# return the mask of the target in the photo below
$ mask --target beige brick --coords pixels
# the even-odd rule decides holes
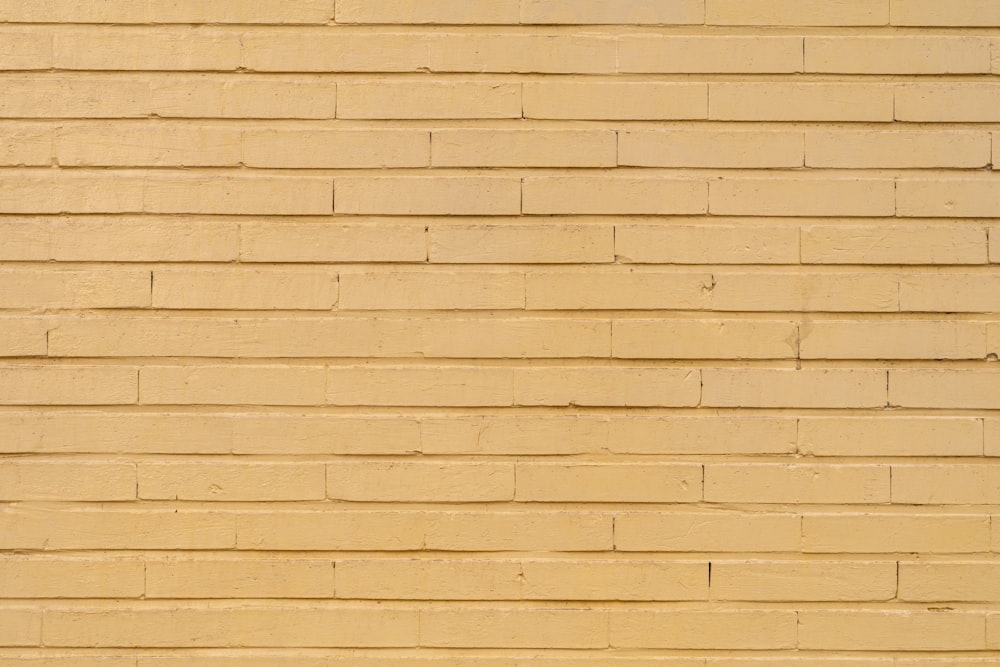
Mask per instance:
[[[475,502],[508,501],[514,498],[514,465],[510,463],[409,462],[394,461],[390,462],[367,461],[330,463],[326,467],[326,496],[336,500],[372,502]]]
[[[582,502],[645,503],[696,502],[701,500],[702,466],[695,464],[605,464],[517,463],[517,489],[515,500],[523,502]]]
[[[888,503],[890,498],[890,468],[883,465],[845,465],[751,464],[710,464],[705,466],[704,497],[706,502],[737,503],[866,504]]]
[[[140,402],[146,404],[196,405],[201,404],[230,405],[319,405],[324,403],[325,373],[323,367],[287,366],[146,366],[139,370]]]
[[[974,37],[896,37],[805,37],[805,71],[824,73],[895,74],[959,74],[988,73],[990,69],[990,46],[988,40]]]
[[[289,270],[266,268],[252,269],[158,269],[153,272],[152,304],[154,308],[179,309],[284,309],[329,310],[337,303],[338,288],[336,274],[326,270]]]
[[[456,33],[436,35],[430,42],[430,70],[437,72],[448,72],[614,74],[617,70],[618,39],[589,35],[545,34],[506,34]]]
[[[989,517],[976,515],[858,514],[841,513],[809,515],[804,516],[802,522],[803,552],[808,553],[891,553],[895,552],[932,553],[970,553],[987,551],[989,547]]]
[[[140,28],[109,28],[61,30],[53,34],[53,60],[55,68],[65,70],[124,70],[235,71],[241,65],[241,49],[240,36],[234,33],[193,27],[148,29]]]
[[[18,366],[0,366],[0,404],[9,405],[115,405],[136,403],[137,377],[135,368],[116,366]]]
[[[0,87],[6,92],[0,100],[0,117],[31,118],[109,118],[146,117],[150,111],[150,85],[147,79],[124,77],[99,76],[83,74],[66,75],[52,74],[2,74],[0,78]]]
[[[248,70],[266,72],[413,72],[426,69],[429,63],[428,50],[429,38],[424,35],[413,33],[407,34],[351,33],[337,34],[334,39],[328,29],[308,29],[299,28],[292,30],[247,32],[242,35],[243,55],[242,65]]]
[[[895,120],[915,122],[997,122],[1000,118],[1000,90],[988,84],[976,83],[920,83],[899,85],[895,91]]]
[[[802,261],[806,263],[833,264],[986,264],[986,228],[977,226],[948,224],[928,226],[914,225],[827,225],[807,226],[802,229],[801,242]]]
[[[982,456],[983,426],[981,420],[969,418],[927,417],[812,417],[799,419],[799,448],[802,453],[815,456]]]
[[[49,609],[45,611],[43,638],[47,646],[128,647],[316,647],[415,646],[418,639],[418,616],[416,610],[346,607],[296,606],[282,603],[213,607],[204,606],[182,607],[161,603],[130,608],[102,609],[99,614],[87,609]]]
[[[0,322],[0,357],[43,356],[47,355],[47,345],[48,325],[46,320],[22,318],[2,318]]]
[[[991,217],[1000,216],[1000,194],[991,179],[977,180],[900,180],[896,182],[897,194],[897,214],[901,217]]]
[[[5,173],[1,174],[5,187],[0,192],[0,213],[54,214],[59,213],[137,213],[143,211],[144,179],[139,176],[110,173],[98,175],[93,172],[70,172],[59,170],[52,170],[47,173],[43,171]]]
[[[801,167],[803,163],[803,137],[802,133],[733,131],[688,131],[674,132],[652,131],[628,131],[618,133],[618,163],[624,166],[713,168],[760,168]]]
[[[803,43],[801,37],[729,37],[673,36],[667,41],[660,36],[642,35],[623,35],[619,41],[619,71],[626,73],[786,73],[802,72],[803,63]]]
[[[61,125],[55,134],[55,154],[61,166],[236,166],[241,162],[240,133],[235,129],[208,125],[202,126],[163,124],[144,125],[103,123],[98,125],[89,124]]]
[[[253,463],[200,462],[196,463],[139,463],[138,468],[138,498],[145,500],[249,501],[275,501],[320,500],[325,498],[324,466],[317,463]]]
[[[569,417],[550,416],[538,417],[518,417],[500,416],[464,418],[453,416],[449,418],[430,418],[421,420],[421,450],[425,454],[535,455],[592,453],[600,451],[608,442],[608,424],[606,420],[579,416]]]
[[[982,168],[990,163],[990,140],[985,132],[933,132],[921,131],[901,131],[807,132],[805,136],[806,164],[811,167],[857,168]]]
[[[926,312],[959,312],[992,313],[1000,311],[1000,276],[993,273],[912,273],[902,275],[899,287],[901,311]]]
[[[453,551],[609,551],[613,545],[613,520],[611,515],[562,511],[550,512],[498,512],[494,510],[487,513],[461,512],[441,512],[428,515],[427,538],[423,548],[430,550]]]
[[[165,598],[175,599],[194,598],[334,598],[334,561],[319,559],[257,559],[209,558],[196,559],[172,557],[168,559],[147,559],[145,563],[146,599]]]
[[[742,368],[738,369],[706,369],[702,371],[703,384],[702,405],[714,407],[790,407],[813,408],[880,408],[886,405],[886,371],[874,369],[807,369],[803,370]]]
[[[433,132],[432,161],[434,166],[444,167],[616,167],[616,133],[609,130],[483,130],[470,128],[437,130]]]
[[[767,264],[796,264],[799,259],[799,230],[793,227],[756,225],[751,223],[736,225],[673,224],[647,225],[620,224],[615,226],[615,253],[619,261],[635,263],[700,264],[740,264],[744,263]]]
[[[709,119],[718,120],[775,121],[893,121],[893,88],[883,84],[825,83],[727,83],[709,84]]]
[[[154,80],[149,85],[150,106],[153,113],[165,118],[276,118],[331,119],[335,117],[337,106],[337,86],[315,78],[278,79],[271,77],[252,77],[244,74],[234,78],[222,78],[210,75],[194,77],[173,76]]]
[[[530,406],[616,406],[620,407],[653,406],[692,407],[698,405],[701,389],[698,370],[658,368],[593,367],[587,368],[556,368],[517,369],[514,373],[514,404]]]
[[[824,0],[706,0],[706,23],[712,25],[763,25],[767,26],[782,25],[813,26],[880,26],[889,24],[889,0],[855,0],[851,2],[831,2]]]
[[[899,280],[897,275],[886,273],[716,273],[712,274],[714,287],[711,291],[711,307],[723,311],[761,311],[896,312],[899,308]]]
[[[792,611],[772,611],[762,610],[731,612],[727,611],[644,611],[613,611],[609,613],[611,642],[613,646],[624,648],[697,649],[771,649],[796,648],[796,613]]]
[[[393,559],[337,560],[337,598],[407,600],[512,600],[521,598],[521,563],[513,560],[452,559],[442,560],[409,558]]]
[[[984,419],[984,452],[986,456],[1000,456],[1000,419]]]
[[[887,650],[969,650],[985,648],[984,639],[985,615],[980,613],[963,613],[932,611],[810,611],[799,612],[799,648],[808,649]]]
[[[420,611],[421,645],[431,647],[485,647],[508,648],[604,648],[608,646],[607,612],[596,610],[549,609],[432,609]]]
[[[473,177],[441,178],[382,177],[378,178],[349,178],[337,179],[335,185],[334,210],[341,214],[436,215],[517,215],[521,209],[521,184],[517,179],[505,178]]]
[[[510,368],[471,366],[430,367],[411,366],[407,367],[356,367],[330,367],[327,373],[327,403],[333,405],[407,406],[510,406],[513,399],[513,372]]]
[[[21,608],[0,608],[0,645],[7,646],[37,646],[41,644],[42,632],[42,614],[39,609]]]
[[[272,652],[265,650],[255,649],[251,650],[237,650],[221,655],[217,653],[207,656],[194,656],[186,652],[174,652],[168,655],[145,655],[133,659],[139,661],[142,667],[272,667],[276,661],[288,667],[329,667],[331,660],[340,660],[340,658],[331,658],[302,655],[300,651],[279,650]],[[93,667],[104,667],[99,664]],[[127,667],[134,667],[131,663]]]
[[[726,561],[712,560],[711,597],[715,600],[766,601],[885,601],[893,599],[896,593],[896,563],[892,561],[847,562],[839,561]]]
[[[521,0],[520,21],[525,24],[611,24],[670,25],[700,24],[704,22],[704,0],[619,0],[613,4],[599,0]]]
[[[246,262],[424,262],[427,258],[424,225],[411,224],[369,223],[353,224],[269,222],[249,222],[240,224],[240,260]]]
[[[305,415],[270,414],[266,415],[238,416],[233,421],[233,454],[287,454],[291,453],[314,454],[380,455],[397,454],[411,454],[419,450],[420,440],[419,426],[416,420],[408,417],[345,417],[329,415]]]
[[[418,512],[378,511],[277,511],[273,509],[236,514],[238,548],[246,550],[291,551],[316,550],[354,550],[405,551],[422,549],[426,530],[426,514]]]
[[[613,323],[613,356],[620,358],[657,359],[728,359],[733,358],[774,359],[797,358],[797,325],[793,322],[746,320],[714,320],[662,319],[652,320],[620,319]]]
[[[473,4],[457,0],[337,0],[336,19],[338,23],[412,24],[518,24],[518,0],[482,0]]]
[[[5,412],[0,414],[0,432],[4,433],[0,441],[0,452],[7,454],[12,453],[17,454],[38,451],[41,445],[43,434],[43,425],[42,412]]]
[[[708,569],[704,563],[679,561],[605,560],[583,561],[570,561],[559,559],[521,561],[523,597],[527,599],[568,600],[705,600],[708,594]]]
[[[625,417],[611,421],[608,449],[612,452],[630,454],[769,454],[792,453],[796,448],[796,422],[792,419],[773,418],[687,417]]]
[[[0,460],[0,501],[60,501],[65,500],[88,501],[126,501],[136,499],[136,467],[130,463],[109,463],[24,460]]]
[[[966,658],[949,657],[944,659],[924,658],[898,658],[895,663],[898,667],[987,667],[990,659]],[[987,619],[988,625],[990,617],[988,615]]]
[[[783,179],[723,179],[710,182],[710,210],[712,214],[733,215],[814,216],[829,215],[858,216],[892,216],[895,210],[894,183],[890,180],[835,179]]]
[[[635,178],[549,177],[524,178],[522,208],[525,214],[668,214],[705,213],[708,207],[708,187],[704,181],[640,177]]]
[[[792,514],[742,514],[729,512],[671,513],[631,513],[618,515],[615,520],[615,549],[619,551],[662,551],[667,552],[728,551],[798,551],[800,547],[800,518]]]
[[[854,658],[817,657],[803,658],[769,658],[759,659],[734,657],[736,658],[725,658],[709,659],[706,664],[710,667],[762,667],[766,666],[771,667],[894,667],[893,658],[888,657],[882,658]]]
[[[522,273],[494,271],[484,272],[425,271],[365,273],[344,272],[340,275],[341,299],[340,308],[344,310],[411,310],[415,309],[460,310],[524,309],[524,277]]]
[[[50,166],[54,154],[53,147],[52,131],[47,127],[25,124],[12,124],[2,123],[0,127],[0,166]]]
[[[69,509],[56,506],[22,507],[13,506],[0,511],[0,549],[30,550],[186,549],[232,549],[236,543],[235,525],[231,516],[213,512],[169,510]]]
[[[1000,26],[1000,8],[989,0],[954,0],[946,6],[932,0],[891,0],[892,8],[892,24],[904,26],[968,26],[991,27]]]
[[[1000,409],[1000,373],[994,371],[927,369],[892,369],[889,373],[889,401],[892,406],[909,407],[983,409]]]
[[[899,599],[909,601],[932,602],[995,602],[1000,599],[1000,565],[994,562],[899,562]]]
[[[708,118],[708,85],[703,83],[613,82],[576,82],[546,81],[536,83],[530,82],[523,84],[523,117],[530,118],[604,120],[658,120],[703,119]]]
[[[149,9],[149,21],[161,23],[269,23],[307,24],[312,23],[325,24],[333,20],[334,6],[333,0],[308,0],[291,2],[287,0],[259,0],[251,7],[239,0],[225,0],[208,5],[196,0],[150,0]]]
[[[545,263],[607,263],[615,260],[615,230],[611,225],[595,224],[570,225],[553,221],[545,224],[459,225],[430,225],[428,232],[429,261],[436,263],[509,263],[522,264]]]
[[[147,3],[137,4],[128,0],[110,0],[82,5],[71,0],[41,0],[26,5],[16,0],[3,0],[0,4],[0,20],[15,23],[35,23],[68,22],[95,23],[143,23],[148,20]]]
[[[149,270],[125,269],[30,269],[13,268],[0,270],[0,305],[4,308],[115,308],[146,307],[150,306],[150,274]]]
[[[194,177],[153,175],[146,178],[144,210],[155,213],[187,213],[253,215],[316,215],[329,214],[332,210],[332,189],[330,180],[323,178],[297,177]]]
[[[659,309],[696,309],[704,307],[712,281],[711,273],[640,272],[615,270],[601,271],[591,269],[585,272],[575,271],[543,273],[528,273],[526,277],[526,305],[528,309],[541,310],[628,309],[644,310]]]
[[[983,359],[986,355],[986,331],[983,323],[954,321],[917,321],[907,320],[885,321],[850,321],[822,320],[803,325],[799,356],[804,359]]]
[[[0,589],[4,598],[137,598],[144,593],[144,573],[143,562],[137,559],[60,558],[8,555],[0,558]]]
[[[892,503],[927,505],[948,504],[976,505],[1000,504],[1000,468],[992,465],[969,465],[936,464],[932,465],[892,465]]]
[[[364,131],[342,130],[325,131],[249,130],[243,134],[243,162],[249,167],[290,168],[377,168],[430,166],[430,133],[417,130],[369,130]]]
[[[151,261],[231,261],[236,259],[239,246],[238,226],[230,223],[213,223],[205,220],[191,221],[151,218],[95,220],[71,218],[53,220],[49,228],[50,254],[52,259],[64,261],[115,261],[128,262]]]
[[[19,30],[5,30],[0,33],[0,70],[45,70],[53,67],[53,39],[51,35],[36,31],[32,32],[27,32]]]
[[[413,83],[409,81],[392,83],[375,81],[363,83],[341,83],[337,85],[337,118],[413,119],[522,118],[521,84],[483,83],[470,81],[458,82]]]
[[[987,617],[987,646],[990,648],[995,648],[1000,647],[1000,614],[989,614]]]
[[[13,220],[0,220],[0,234],[4,238],[4,243],[0,245],[0,260],[9,261],[46,260],[51,258],[50,230],[51,226],[46,218],[26,218],[19,216]]]

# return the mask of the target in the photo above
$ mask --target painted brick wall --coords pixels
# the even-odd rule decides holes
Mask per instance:
[[[0,584],[1,667],[983,667],[1000,664],[1000,184],[1000,1],[975,0],[0,0]]]

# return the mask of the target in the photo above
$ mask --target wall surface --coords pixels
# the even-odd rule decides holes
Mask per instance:
[[[0,667],[984,667],[1000,664],[1000,182],[1000,0],[0,0],[0,511]]]

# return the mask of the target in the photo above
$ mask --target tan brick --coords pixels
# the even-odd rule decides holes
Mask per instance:
[[[437,215],[504,215],[519,214],[521,207],[521,181],[509,178],[469,177],[441,178],[381,177],[377,178],[345,178],[336,180],[334,206],[336,212],[342,214]]]
[[[723,658],[709,659],[706,664],[710,667],[762,667],[766,666],[771,667],[894,667],[893,658],[854,658],[819,657],[801,658],[769,658],[759,659],[734,657],[736,658]]]
[[[47,345],[48,325],[46,320],[22,318],[2,318],[0,322],[0,357],[43,356],[47,355]]]
[[[149,85],[150,107],[155,115],[170,118],[278,118],[331,119],[336,116],[338,87],[315,78],[278,79],[271,77],[252,77],[244,74],[234,78],[222,78],[211,75],[192,77],[173,76],[154,80]]]
[[[799,258],[799,230],[793,227],[756,225],[751,223],[736,225],[701,225],[672,223],[668,225],[646,225],[620,224],[615,226],[615,253],[619,261],[635,263],[700,264],[740,264],[744,263],[767,264],[796,264]]]
[[[53,36],[37,31],[5,30],[0,33],[0,70],[45,70],[53,67]]]
[[[308,29],[299,28],[292,30],[247,32],[242,35],[243,55],[242,65],[248,70],[266,72],[413,72],[426,69],[429,63],[428,50],[429,40],[427,36],[415,33],[406,34],[352,33],[337,34],[333,39],[328,29]]]
[[[1000,311],[1000,276],[992,273],[912,273],[901,276],[899,287],[900,311],[927,312],[963,312],[992,313]]]
[[[43,638],[47,646],[128,647],[315,647],[416,646],[418,638],[418,615],[415,610],[345,607],[295,606],[283,603],[213,607],[204,606],[184,607],[162,604],[129,608],[103,609],[98,613],[85,609],[45,609]]]
[[[522,118],[521,84],[458,82],[413,83],[409,81],[393,83],[376,81],[364,83],[338,83],[337,88],[337,118],[407,119]]]
[[[448,418],[430,418],[421,420],[421,449],[424,454],[532,455],[594,453],[606,446],[608,438],[608,424],[606,420],[578,416],[572,417],[547,416],[541,417],[519,417],[499,416],[463,418],[455,416]]]
[[[613,323],[613,356],[620,358],[657,359],[728,359],[733,358],[780,359],[796,357],[797,326],[794,322],[750,320],[712,320],[664,319],[650,320],[622,319]]]
[[[340,274],[341,301],[340,308],[344,310],[453,310],[458,309],[469,310],[524,309],[524,277],[522,273],[493,271],[487,272],[424,271],[363,272],[347,272]]]
[[[984,419],[984,452],[986,456],[1000,456],[1000,419]]]
[[[471,366],[430,367],[376,367],[356,366],[352,367],[330,367],[327,373],[327,403],[333,405],[408,406],[510,406],[513,398],[513,372],[510,368]]]
[[[733,612],[729,611],[645,611],[613,611],[609,613],[611,644],[616,647],[629,648],[692,649],[769,649],[796,648],[796,613],[792,611],[773,611],[761,610]]]
[[[524,179],[522,207],[525,214],[668,214],[705,213],[708,207],[708,187],[704,181],[689,179],[670,180],[659,178],[540,177]]]
[[[822,225],[803,227],[801,238],[801,252],[803,263],[835,264],[986,264],[986,231],[984,227],[948,224],[944,225]]]
[[[0,432],[4,433],[0,441],[0,452],[6,454],[13,453],[17,454],[38,451],[41,445],[43,433],[43,424],[42,413],[36,412],[2,412],[0,416]]]
[[[800,547],[800,518],[792,514],[743,514],[728,512],[672,513],[630,513],[618,515],[615,520],[615,549],[619,551],[662,551],[667,552],[728,551],[798,551]]]
[[[47,173],[42,171],[3,173],[4,190],[0,190],[0,213],[56,214],[61,213],[136,213],[143,211],[144,179],[139,176],[110,173],[98,175],[93,172],[70,172],[59,170],[52,170]]]
[[[988,40],[972,37],[905,37],[896,35],[892,37],[805,37],[805,71],[824,73],[895,74],[959,74],[988,73],[990,69],[990,46]]]
[[[893,121],[893,88],[883,84],[825,83],[726,83],[709,84],[709,118],[717,120],[780,121]]]
[[[0,20],[15,23],[41,23],[64,22],[99,23],[143,23],[148,20],[147,3],[137,4],[128,0],[113,0],[82,5],[70,0],[40,0],[27,5],[16,0],[3,0],[0,4]]]
[[[915,122],[997,122],[1000,118],[1000,90],[988,84],[976,83],[920,83],[899,85],[895,91],[895,120]]]
[[[387,322],[404,333],[412,351],[415,337],[421,354],[427,357],[446,358],[603,358],[610,357],[611,325],[607,320],[579,319],[498,319],[484,318],[463,320],[440,319]],[[382,354],[377,347],[372,355]],[[416,330],[410,334],[407,329]]]
[[[892,369],[889,373],[889,401],[891,405],[903,407],[989,409],[1000,409],[1000,373],[993,371],[929,369]]]
[[[370,223],[353,224],[269,222],[249,222],[240,224],[240,260],[246,262],[424,262],[427,258],[424,224],[408,224]]]
[[[894,183],[890,180],[833,179],[829,180],[804,179],[726,179],[710,181],[710,213],[725,215],[819,216],[824,215],[862,216],[891,216],[895,213]]]
[[[605,560],[583,561],[555,559],[521,561],[523,595],[524,599],[572,600],[705,600],[708,594],[708,569],[704,563],[679,561]]]
[[[792,419],[752,417],[748,418],[709,417],[662,417],[646,418],[633,416],[611,420],[608,448],[615,453],[638,454],[776,454],[794,452],[796,448],[796,422]]]
[[[146,404],[196,405],[201,404],[232,405],[319,405],[324,402],[325,372],[322,367],[286,366],[145,366],[139,372],[140,402]]]
[[[57,558],[33,556],[6,555],[0,558],[0,589],[4,598],[137,598],[144,593],[144,573],[143,562],[138,559]]]
[[[0,260],[26,261],[31,260],[46,260],[51,258],[50,225],[47,218],[25,218],[19,215],[14,221],[0,220],[0,234],[4,238],[4,243],[0,245]]]
[[[197,126],[193,125],[157,124],[144,125],[109,123],[93,124],[62,124],[55,132],[55,153],[60,165],[69,166],[236,166],[241,162],[240,132],[236,129],[211,125]]]
[[[400,461],[387,462],[366,461],[330,463],[326,467],[326,496],[336,500],[375,502],[475,502],[508,501],[514,498],[514,465],[509,463],[410,462]]]
[[[526,277],[526,305],[528,309],[537,310],[635,309],[640,310],[665,309],[696,309],[704,307],[712,281],[711,273],[642,272],[613,270],[601,271],[592,269],[585,272],[575,271],[543,273],[528,273]]]
[[[209,558],[196,559],[172,557],[168,559],[147,559],[145,563],[146,599],[165,598],[175,599],[194,598],[334,598],[334,561],[319,559],[257,559]]]
[[[54,154],[52,132],[49,128],[26,124],[12,124],[2,123],[0,127],[0,166],[50,166]]]
[[[885,273],[727,273],[715,272],[710,302],[713,309],[723,311],[759,311],[896,312],[899,308],[899,280],[897,275]]]
[[[214,223],[203,220],[197,222],[148,218],[97,220],[67,218],[53,220],[49,228],[51,258],[63,261],[117,261],[128,262],[151,261],[231,261],[236,259],[239,246],[238,226],[230,223]]]
[[[813,167],[858,168],[982,168],[990,163],[990,140],[985,132],[931,132],[921,131],[903,131],[807,132],[805,136],[806,165]]]
[[[515,500],[523,502],[590,502],[643,503],[696,502],[701,500],[702,466],[695,464],[603,464],[517,463],[517,489]]]
[[[116,366],[18,366],[0,366],[0,404],[9,405],[111,405],[136,403],[137,377],[135,368]]]
[[[899,667],[987,667],[990,659],[964,658],[949,657],[944,659],[924,658],[898,658],[894,664]],[[988,625],[990,617],[988,615],[987,619]]]
[[[233,454],[365,454],[370,455],[411,454],[419,450],[419,426],[416,420],[408,417],[344,417],[329,415],[308,415],[270,414],[266,415],[238,416],[233,421]]]
[[[987,646],[990,648],[995,648],[1000,647],[1000,614],[989,614],[987,617]]]
[[[266,268],[245,269],[158,269],[153,272],[152,304],[154,308],[179,309],[284,309],[329,310],[337,303],[338,287],[336,274],[326,270],[289,270]]]
[[[139,463],[138,468],[138,498],[146,500],[250,501],[274,501],[321,500],[325,498],[324,466],[314,463],[253,463],[200,462],[196,463]]]
[[[53,34],[53,60],[55,68],[65,70],[124,70],[235,71],[241,65],[241,49],[240,36],[234,33],[193,27],[148,29],[142,28],[110,28],[60,30]]]
[[[698,405],[701,390],[700,375],[697,370],[664,368],[642,368],[604,367],[570,368],[548,368],[516,369],[514,373],[514,401],[515,405],[582,406],[655,406],[692,407]]]
[[[608,646],[607,612],[596,610],[550,609],[522,609],[430,609],[420,611],[421,644],[430,647],[485,647],[508,648],[604,648]]]
[[[749,25],[848,26],[880,26],[889,24],[889,0],[856,0],[852,2],[830,2],[823,0],[706,0],[706,23],[710,25]]]
[[[426,530],[426,514],[418,512],[378,511],[276,511],[272,509],[236,514],[238,548],[246,550],[291,551],[316,550],[368,550],[391,551],[422,549]]]
[[[470,128],[437,130],[433,132],[432,151],[433,166],[441,167],[616,167],[616,134],[609,130],[483,130]]]
[[[670,25],[700,24],[704,22],[704,0],[619,0],[613,4],[599,0],[521,0],[520,21],[524,24],[611,24]]]
[[[717,407],[880,408],[886,405],[886,371],[876,369],[807,369],[803,370],[742,368],[738,369],[706,369],[702,371],[703,384],[702,405]]]
[[[136,499],[136,467],[130,463],[69,462],[28,460],[1,460],[0,465],[0,501],[58,501],[65,500],[88,501],[123,501]]]
[[[337,598],[407,600],[512,600],[521,598],[521,564],[514,560],[477,560],[463,559],[434,560],[425,558],[393,559],[338,560],[336,566]]]
[[[518,24],[518,0],[482,0],[474,4],[470,4],[461,0],[337,0],[336,19],[338,23],[412,24]]]
[[[1000,26],[1000,8],[988,0],[954,0],[946,6],[932,0],[890,0],[892,5],[892,24],[904,26],[968,26],[991,27]]]
[[[231,516],[216,512],[168,510],[70,509],[50,507],[11,507],[0,511],[0,548],[17,550],[120,549],[232,549],[236,544],[235,524]]]
[[[890,468],[884,465],[845,465],[751,464],[710,464],[705,466],[704,498],[707,502],[736,503],[866,504],[888,503],[890,498]]]
[[[614,261],[615,230],[611,225],[595,224],[572,225],[552,222],[546,224],[456,225],[430,225],[428,232],[429,261],[437,263],[601,263]]]
[[[809,611],[799,612],[799,647],[806,649],[884,650],[969,650],[985,648],[984,640],[985,614],[932,611]]]
[[[799,419],[799,448],[802,453],[814,456],[982,456],[983,426],[981,420],[972,418],[924,417],[811,417]]]
[[[195,0],[150,0],[149,9],[149,21],[161,23],[285,23],[293,24],[314,23],[325,24],[333,19],[334,4],[332,0],[309,0],[293,2],[286,0],[267,0],[259,1],[251,7],[238,0],[225,0],[208,5]]]
[[[935,602],[995,602],[1000,599],[1000,565],[994,562],[899,562],[899,598],[906,601]]]
[[[2,74],[0,78],[0,87],[6,92],[0,100],[0,117],[31,118],[41,117],[62,118],[109,118],[146,117],[150,111],[150,85],[147,79],[76,74],[72,75],[46,74]]]
[[[138,660],[142,667],[272,667],[276,661],[288,667],[329,667],[331,661],[340,659],[302,655],[300,651],[279,650],[274,652],[254,650],[238,650],[222,655],[217,653],[207,656],[195,656],[185,652],[174,652],[168,655],[145,655],[132,659]],[[131,662],[127,667],[134,667]],[[93,667],[104,667],[99,664]]]
[[[626,73],[786,73],[802,72],[803,63],[803,44],[801,37],[731,37],[673,36],[667,41],[660,36],[642,35],[624,35],[619,40],[619,71]]]
[[[0,269],[0,305],[4,308],[113,308],[146,307],[150,306],[150,274],[149,270],[125,269],[13,269]]]
[[[822,320],[803,325],[799,356],[804,359],[983,359],[986,355],[986,331],[983,323],[954,321],[918,321],[908,320],[886,321],[850,321]]]
[[[1000,216],[1000,196],[994,183],[989,179],[979,180],[900,180],[896,182],[897,194],[897,214],[901,217],[991,217]]]
[[[437,35],[430,40],[430,70],[437,72],[446,72],[614,74],[617,70],[618,39],[590,35],[544,34],[510,34],[456,33]]]
[[[847,562],[839,561],[726,561],[712,560],[711,597],[715,600],[766,601],[885,601],[893,599],[896,593],[896,563],[892,561]]]
[[[326,131],[248,130],[243,135],[243,162],[249,167],[290,168],[364,168],[421,167],[430,165],[430,133],[417,130],[368,130],[363,131],[341,130]]]
[[[716,168],[760,168],[801,167],[803,163],[803,135],[799,133],[734,131],[686,131],[674,132],[652,131],[625,131],[618,134],[618,163],[623,166]]]
[[[39,646],[42,641],[42,614],[40,610],[27,608],[0,608],[0,645],[7,646]]]
[[[708,85],[703,83],[613,82],[576,82],[546,81],[535,83],[530,82],[523,84],[523,117],[529,118],[612,120],[651,120],[704,119],[708,117]]]
[[[316,215],[329,214],[332,210],[332,189],[330,180],[323,178],[295,177],[194,177],[153,175],[146,179],[144,208],[147,212],[255,215]]]
[[[892,503],[927,505],[948,504],[978,505],[991,504],[1000,504],[1000,468],[992,465],[968,465],[935,464],[931,465],[892,465]]]
[[[989,517],[976,515],[860,514],[841,513],[809,515],[804,516],[802,522],[803,552],[808,553],[887,553],[900,552],[943,553],[970,553],[987,551],[989,547]]]
[[[461,512],[442,512],[429,514],[425,549],[448,551],[609,551],[613,545],[613,527],[611,515],[562,511],[548,512],[498,512],[494,510],[487,513]]]

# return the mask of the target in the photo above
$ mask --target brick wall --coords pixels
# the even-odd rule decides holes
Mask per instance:
[[[1000,1],[977,0],[0,0],[0,477],[0,666],[37,667],[986,667],[1000,662],[1000,177],[992,173],[1000,142]]]

